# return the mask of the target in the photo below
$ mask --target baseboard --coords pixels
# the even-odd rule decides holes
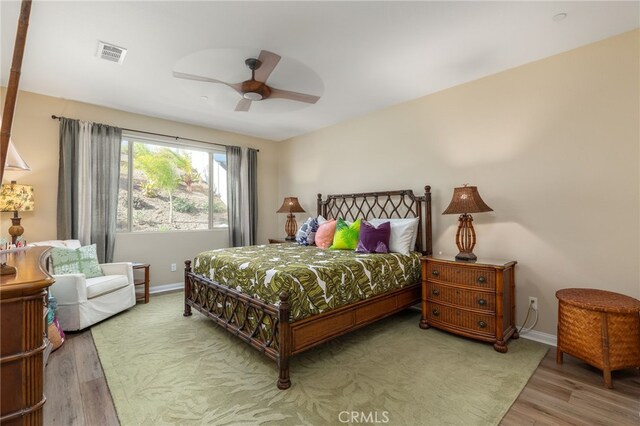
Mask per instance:
[[[520,334],[520,337],[523,338],[535,341],[546,344],[552,346],[557,346],[557,337],[558,336],[533,330],[531,330]]]
[[[157,286],[151,286],[149,289],[149,293],[152,294],[156,294],[168,292],[178,290],[180,290],[184,288],[184,283],[182,282],[177,282],[179,283],[175,283]]]

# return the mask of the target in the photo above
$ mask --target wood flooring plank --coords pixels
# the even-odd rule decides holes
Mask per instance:
[[[617,425],[618,423],[612,420],[609,413],[605,411],[600,407],[592,407],[574,404],[569,404],[559,400],[539,390],[527,387],[521,394],[524,400],[535,406],[542,407],[546,413],[551,414],[564,421],[575,424]]]
[[[640,411],[639,413],[640,404],[635,404],[635,407],[627,406],[623,404],[617,404],[604,398],[602,398],[598,395],[590,392],[580,391],[572,392],[571,398],[569,402],[574,406],[578,408],[583,408],[592,411],[594,407],[598,407],[598,411],[606,415],[608,419],[615,422],[620,425],[631,425],[635,426],[640,425]]]
[[[568,419],[564,416],[560,415],[556,411],[545,406],[545,405],[523,399],[518,401],[515,414],[517,418],[519,412],[523,413],[528,417],[534,419],[536,426],[541,425],[548,426],[546,425],[561,426],[583,426],[587,423],[582,420],[574,420]]]
[[[602,371],[574,357],[565,354],[563,364],[557,364],[555,361],[556,348],[552,349],[540,364],[539,369],[547,369],[574,381],[595,386],[604,387],[604,383],[602,375]],[[640,376],[637,369],[626,369],[612,372],[612,375],[614,387],[613,392],[623,395],[628,395],[636,398],[640,398]]]
[[[78,379],[79,383],[90,381],[100,378],[104,378],[104,374],[99,359],[92,335],[90,331],[77,335],[74,339],[75,346],[74,351],[76,362],[76,366],[78,373]]]
[[[503,419],[502,426],[505,419],[516,426],[523,424],[527,425],[532,424],[536,426],[542,425],[567,426],[574,426],[574,424],[563,420],[552,414],[548,413],[535,404],[519,399],[513,405]]]
[[[82,397],[82,401],[85,425],[118,426],[119,422],[111,396],[104,377],[80,383],[80,390]]]
[[[545,378],[538,375],[534,374],[528,383],[526,387],[538,390],[554,397],[561,401],[567,402],[571,399],[572,390],[565,387],[559,385],[559,384],[549,380],[545,380]]]
[[[75,337],[71,334],[59,350],[51,354],[45,372],[45,393],[47,400],[43,408],[44,424],[49,425],[84,425],[84,415],[75,362]]]
[[[564,388],[571,393],[578,392],[586,392],[595,395],[600,399],[608,401],[622,407],[632,407],[639,403],[640,399],[620,390],[606,388],[602,385],[595,385],[570,379],[553,371],[544,368],[540,368],[535,373],[535,378],[553,384],[558,387]]]

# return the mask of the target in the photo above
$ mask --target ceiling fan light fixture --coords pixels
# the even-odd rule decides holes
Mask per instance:
[[[247,92],[243,94],[243,96],[244,98],[252,101],[258,101],[263,99],[263,97],[260,93],[252,92]]]

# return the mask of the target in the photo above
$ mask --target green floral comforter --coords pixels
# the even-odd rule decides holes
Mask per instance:
[[[279,305],[279,294],[284,290],[290,294],[291,320],[297,320],[389,291],[419,282],[420,278],[420,253],[414,252],[404,255],[398,253],[378,254],[362,254],[349,250],[325,250],[312,246],[301,246],[294,244],[274,244],[213,250],[201,253],[195,258],[193,271],[218,283],[242,292],[252,297],[275,305]]]

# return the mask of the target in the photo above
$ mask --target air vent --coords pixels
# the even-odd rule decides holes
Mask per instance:
[[[127,53],[127,49],[111,44],[99,41],[97,56],[103,59],[121,64],[122,64]]]

